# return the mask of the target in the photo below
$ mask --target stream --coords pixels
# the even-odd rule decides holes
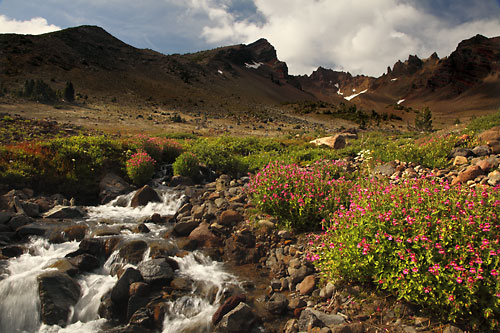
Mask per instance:
[[[53,244],[44,238],[32,236],[25,246],[26,250],[20,257],[9,259],[3,271],[0,283],[0,332],[73,332],[71,333],[106,331],[115,325],[100,317],[98,311],[102,299],[115,285],[119,278],[115,274],[117,266],[123,268],[138,266],[124,262],[120,255],[116,249],[99,268],[86,273],[79,273],[74,278],[80,286],[81,294],[76,304],[72,307],[65,327],[43,324],[40,319],[41,309],[37,278],[40,274],[54,270],[50,266],[68,254],[78,250],[80,242],[75,241]],[[225,289],[239,287],[238,279],[227,271],[222,263],[213,260],[199,251],[192,251],[179,256],[172,256],[179,268],[174,271],[174,277],[183,277],[191,283],[184,295],[164,301],[166,309],[161,332],[208,332],[212,328],[211,319],[221,302]],[[120,237],[122,243],[131,240],[142,240],[149,244],[165,244],[176,247],[176,240],[173,236],[166,239],[162,236],[173,226],[169,224],[144,223],[151,232],[145,233],[136,233],[132,231],[137,224],[157,213],[163,216],[175,214],[183,200],[183,194],[166,187],[160,187],[155,190],[160,194],[162,202],[149,204],[143,207],[131,208],[130,202],[134,192],[119,197],[105,205],[86,207],[87,214],[85,218],[72,220],[71,225],[82,224],[87,226],[86,237],[99,238]],[[151,259],[149,246],[141,261]]]

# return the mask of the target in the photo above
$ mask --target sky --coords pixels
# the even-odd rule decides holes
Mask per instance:
[[[140,48],[149,48],[166,54],[194,52],[233,44],[250,43],[264,37],[276,48],[279,59],[287,63],[290,74],[310,74],[320,66],[331,69],[348,71],[352,74],[381,75],[398,60],[406,60],[410,54],[426,58],[436,51],[440,57],[448,56],[462,40],[481,34],[488,37],[500,36],[500,0],[139,0],[0,0],[0,33],[39,34],[81,25],[97,25],[128,44]]]

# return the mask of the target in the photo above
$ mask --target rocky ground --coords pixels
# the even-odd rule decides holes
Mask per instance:
[[[200,249],[213,258],[225,262],[229,270],[245,281],[242,288],[236,288],[224,295],[225,300],[213,318],[214,332],[238,332],[241,326],[257,328],[262,326],[266,332],[417,332],[421,331],[448,332],[463,332],[460,328],[433,321],[424,311],[365,285],[349,285],[337,286],[323,282],[312,264],[306,260],[307,248],[307,236],[277,228],[277,221],[272,217],[259,214],[247,197],[245,188],[248,178],[233,179],[223,174],[216,181],[202,185],[192,185],[189,179],[178,177],[169,179],[171,185],[188,197],[174,216],[153,215],[146,221],[140,221],[132,232],[145,233],[149,231],[144,222],[150,222],[171,227],[162,235],[166,239],[176,239],[177,247],[152,245],[140,240],[121,243],[110,228],[102,228],[89,235],[85,224],[72,225],[72,219],[84,217],[86,212],[73,201],[59,195],[39,196],[29,189],[11,191],[1,196],[0,227],[1,261],[20,255],[25,251],[23,242],[29,235],[42,235],[55,243],[72,240],[80,241],[79,249],[53,265],[59,270],[38,276],[43,322],[50,324],[59,324],[78,298],[79,288],[73,277],[96,268],[116,249],[126,262],[137,264],[146,250],[151,251],[151,260],[141,263],[136,269],[116,267],[113,273],[118,275],[118,281],[111,291],[102,301],[99,314],[115,326],[108,332],[150,332],[161,328],[165,311],[164,300],[181,296],[188,292],[191,281],[181,278],[173,278],[177,268],[172,256],[182,256],[188,251]],[[470,149],[458,148],[450,152],[454,167],[448,170],[430,170],[414,164],[395,161],[375,167],[373,173],[379,177],[388,177],[396,182],[407,177],[433,176],[468,186],[488,185],[497,186],[500,182],[498,167],[500,160],[500,127],[481,134],[487,144]],[[116,175],[109,174],[101,182],[101,201],[105,202],[118,195],[130,191],[131,187]],[[152,187],[146,186],[135,195],[131,205],[140,206],[159,199]],[[56,285],[65,285],[63,295]],[[355,166],[360,162],[354,159],[349,161]],[[110,236],[104,239],[91,236]]]

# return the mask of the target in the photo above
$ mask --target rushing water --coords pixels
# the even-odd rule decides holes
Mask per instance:
[[[44,325],[40,321],[40,303],[38,292],[37,276],[46,271],[55,269],[48,267],[59,259],[79,248],[79,242],[68,242],[60,244],[51,244],[43,238],[32,238],[26,246],[28,250],[21,256],[9,260],[5,268],[7,273],[0,282],[0,332],[34,332],[53,333],[60,332],[83,333],[99,331],[106,320],[98,318],[98,310],[102,296],[112,288],[118,279],[109,274],[112,265],[121,260],[116,252],[110,256],[102,267],[90,273],[79,274],[76,279],[81,288],[81,297],[73,309],[66,327]],[[166,303],[167,311],[162,332],[203,332],[209,330],[211,318],[218,306],[224,290],[236,280],[234,276],[224,271],[222,264],[214,261],[198,252],[193,252],[181,258],[175,258],[180,267],[176,274],[187,278],[193,282],[193,289],[191,293]],[[148,241],[166,241],[160,238],[160,233],[164,227],[148,223],[151,232],[147,234],[133,234],[127,227],[134,225],[155,213],[162,215],[170,215],[175,213],[183,199],[182,195],[167,188],[160,188],[162,203],[151,203],[144,207],[132,208],[130,203],[133,193],[119,197],[106,205],[94,207],[87,207],[88,217],[82,221],[74,221],[88,224],[90,229],[104,225],[116,226],[122,238],[139,238]],[[217,290],[211,298],[209,290]],[[149,251],[143,257],[148,258]]]

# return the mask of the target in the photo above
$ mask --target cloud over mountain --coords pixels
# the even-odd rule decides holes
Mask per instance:
[[[0,15],[0,33],[8,33],[31,34],[40,34],[60,30],[61,28],[55,25],[49,24],[45,18],[39,17],[35,17],[29,20],[21,21],[16,20],[8,17],[4,15]]]

